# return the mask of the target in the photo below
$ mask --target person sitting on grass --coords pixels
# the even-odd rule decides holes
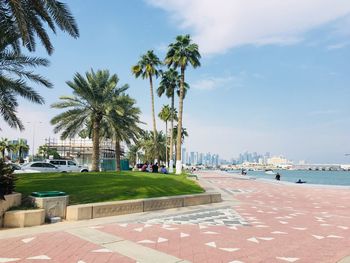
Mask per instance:
[[[147,172],[152,172],[153,163],[149,163],[151,164],[148,164],[147,168]]]
[[[148,172],[147,168],[148,166],[147,162],[144,164],[143,165],[141,169],[142,172]]]
[[[168,172],[165,166],[163,164],[161,167],[160,173],[164,174],[168,174]]]
[[[152,167],[152,172],[154,173],[158,173],[158,163],[155,163]]]

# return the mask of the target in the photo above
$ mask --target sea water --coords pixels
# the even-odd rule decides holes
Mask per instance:
[[[299,170],[274,170],[273,172],[277,173],[278,172],[281,176],[281,181],[295,182],[299,180],[305,181],[309,184],[337,185],[350,185],[350,171],[321,171]],[[254,178],[259,178],[275,180],[275,175],[267,174],[263,171],[247,171],[247,175]],[[242,171],[231,171],[234,173],[239,173]]]

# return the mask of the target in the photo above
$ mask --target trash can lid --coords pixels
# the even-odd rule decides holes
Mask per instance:
[[[37,192],[32,192],[31,195],[35,197],[48,197],[63,196],[68,195],[64,192],[60,191],[39,191]]]

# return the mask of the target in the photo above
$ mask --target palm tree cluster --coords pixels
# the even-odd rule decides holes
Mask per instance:
[[[169,152],[170,165],[169,163],[171,173],[172,172],[173,164],[173,144],[176,140],[176,173],[180,174],[182,170],[181,159],[181,152],[182,136],[184,135],[183,124],[183,104],[185,96],[189,86],[185,81],[185,73],[188,66],[190,65],[195,68],[200,66],[200,60],[201,56],[198,49],[198,45],[192,42],[190,35],[180,35],[176,37],[176,41],[168,46],[168,50],[162,63],[152,50],[147,51],[145,55],[142,55],[140,59],[135,66],[132,67],[132,72],[136,78],[140,77],[149,79],[150,83],[151,102],[153,126],[153,133],[154,144],[156,144],[157,133],[154,106],[153,83],[153,77],[161,76],[160,86],[157,90],[158,95],[161,96],[164,94],[171,99],[171,108],[165,106],[160,113],[159,116],[166,124],[169,120],[171,124]],[[177,116],[173,113],[177,112],[174,106],[175,94],[176,92],[179,98],[178,105],[178,111]],[[176,139],[174,141],[174,120],[177,120],[177,127],[180,132],[175,135]],[[168,70],[164,71],[160,70],[162,65],[167,66]],[[167,150],[168,146],[166,149],[166,162],[168,165]]]
[[[8,156],[10,153],[14,153],[17,154],[18,158],[18,162],[19,161],[23,160],[24,154],[24,153],[29,151],[29,145],[27,144],[25,140],[21,139],[17,140],[16,142],[10,141],[6,138],[1,138],[0,143],[0,147],[1,159],[5,159],[6,155],[5,153],[7,152]]]
[[[160,60],[152,50],[147,51],[131,69],[136,78],[140,77],[149,81],[151,100],[152,122],[152,132],[142,131],[139,127],[140,121],[139,117],[141,112],[136,106],[136,101],[126,93],[128,85],[118,86],[119,79],[116,74],[112,75],[106,70],[90,71],[83,75],[76,73],[72,81],[68,81],[67,85],[73,90],[73,96],[62,96],[59,102],[52,104],[53,108],[66,110],[50,120],[56,133],[61,132],[61,138],[70,138],[78,135],[92,138],[93,143],[92,170],[99,171],[100,139],[110,139],[115,143],[116,161],[118,171],[121,152],[121,141],[134,146],[129,146],[131,155],[136,162],[138,150],[142,149],[144,153],[141,157],[148,160],[165,160],[166,165],[170,161],[171,170],[173,166],[174,145],[176,144],[176,161],[177,173],[181,173],[181,144],[188,132],[183,127],[183,102],[189,86],[185,81],[185,72],[189,65],[195,68],[200,66],[200,55],[197,44],[193,43],[189,35],[180,35],[169,46],[164,61]],[[50,56],[54,49],[47,31],[57,33],[57,28],[75,38],[79,37],[79,31],[76,22],[67,5],[57,0],[1,0],[0,5],[0,115],[10,127],[21,129],[25,127],[17,115],[18,101],[18,96],[38,104],[44,104],[44,98],[31,87],[36,84],[49,88],[53,86],[51,82],[42,76],[33,72],[35,68],[42,66],[47,67],[50,63],[46,59],[22,54],[21,50],[24,46],[30,53],[35,51],[38,38]],[[170,106],[165,105],[158,116],[166,123],[166,133],[157,132],[154,93],[155,79],[160,76],[161,80],[157,89],[158,96],[166,95],[171,101]],[[178,97],[178,110],[175,109],[175,93]],[[170,121],[170,132],[168,132],[168,125]],[[176,120],[177,128],[173,125]],[[170,142],[167,138],[170,133]],[[161,68],[165,66],[167,70]]]
[[[85,77],[77,72],[72,81],[65,82],[73,91],[73,96],[61,96],[59,102],[52,104],[53,109],[67,109],[52,119],[51,122],[55,126],[54,130],[56,133],[61,132],[61,139],[71,138],[77,135],[83,136],[84,135],[93,139],[92,168],[93,171],[99,171],[100,151],[100,138],[112,139],[115,143],[116,162],[117,170],[120,170],[120,154],[121,156],[120,143],[123,141],[127,143],[136,142],[138,137],[142,130],[138,126],[141,122],[139,118],[140,110],[135,105],[137,102],[125,93],[130,86],[126,85],[118,86],[119,79],[116,74],[110,75],[109,70],[99,70],[96,72],[92,70],[90,72],[86,72]]]
[[[11,127],[23,130],[25,127],[17,115],[18,102],[17,97],[19,96],[33,103],[40,104],[44,104],[44,99],[31,86],[35,84],[50,88],[52,83],[40,75],[33,73],[33,69],[41,66],[46,67],[50,64],[47,59],[26,55],[21,52],[21,44],[31,52],[35,51],[36,45],[36,37],[38,37],[46,49],[49,55],[53,53],[53,46],[47,33],[46,28],[50,29],[56,34],[56,26],[61,30],[66,32],[75,38],[79,36],[78,28],[74,19],[67,6],[61,2],[56,0],[2,0],[0,3],[0,114],[7,124]]]

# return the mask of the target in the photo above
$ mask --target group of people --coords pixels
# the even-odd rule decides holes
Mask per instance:
[[[159,171],[159,167],[158,163],[149,163],[147,162],[142,166],[141,171],[144,172],[149,172],[156,173],[160,172],[160,173],[164,174],[168,174],[168,172],[165,166],[163,165],[160,166],[160,171]]]

